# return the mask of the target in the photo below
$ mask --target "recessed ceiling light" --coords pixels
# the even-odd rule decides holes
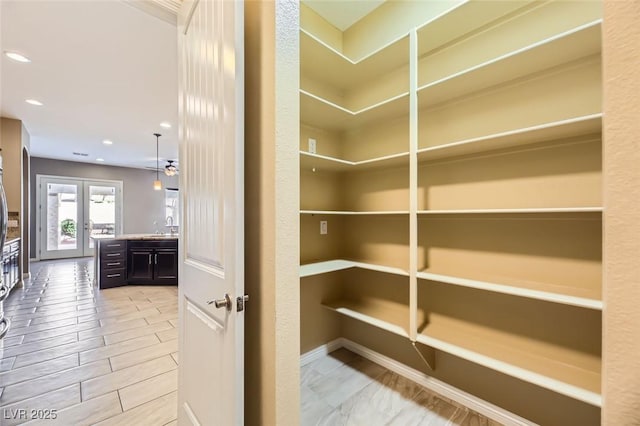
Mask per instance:
[[[43,106],[43,103],[37,100],[32,99],[28,99],[25,101],[29,104],[36,106]]]
[[[103,162],[106,161],[102,158],[96,158],[96,161],[99,162]]]
[[[114,143],[110,140],[106,139],[104,141],[103,139],[103,144],[107,145],[111,145]]]
[[[161,124],[160,122],[160,126],[164,128],[168,128],[167,129],[172,127],[170,123],[166,122],[162,122]]]
[[[25,56],[15,52],[6,51],[5,54],[7,57],[13,60],[18,62],[27,63],[31,62],[31,60]]]

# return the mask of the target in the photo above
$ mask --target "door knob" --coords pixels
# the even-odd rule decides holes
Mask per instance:
[[[210,300],[206,302],[209,305],[214,304],[216,308],[220,309],[224,307],[228,311],[230,311],[232,307],[232,302],[230,297],[229,294],[225,294],[224,298],[220,299]]]

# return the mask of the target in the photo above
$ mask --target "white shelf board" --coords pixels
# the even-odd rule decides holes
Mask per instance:
[[[520,287],[509,285],[471,279],[423,271],[417,273],[417,278],[466,287],[522,297],[569,305],[596,310],[602,310],[603,306],[602,300],[580,297],[568,294],[555,293],[538,289]]]
[[[584,402],[597,407],[601,407],[602,403],[602,399],[601,394],[534,371],[495,358],[462,346],[448,342],[445,338],[438,338],[419,333],[416,340],[420,343],[494,370],[519,379],[553,391]],[[560,364],[560,362],[541,358],[538,361],[543,364],[548,363],[553,363]],[[452,330],[451,335],[457,332]],[[522,354],[528,356],[532,354]]]
[[[440,47],[449,42],[462,37],[465,33],[470,33],[481,27],[530,3],[530,0],[492,1],[473,1],[465,0],[427,22],[417,29],[418,41],[418,56],[420,57],[429,52]]]
[[[328,156],[317,154],[312,154],[305,151],[300,151],[300,166],[301,170],[321,171],[355,171],[402,166],[409,166],[409,152],[405,152],[358,161],[350,161]]]
[[[347,90],[360,86],[368,81],[374,81],[381,76],[408,64],[409,60],[409,37],[406,35],[387,44],[360,59],[355,60],[348,57],[325,43],[320,38],[301,28],[300,33],[300,52],[301,74],[316,81],[320,81],[336,89]]]
[[[426,161],[469,154],[473,154],[497,149],[515,147],[540,142],[564,139],[572,137],[598,134],[602,128],[602,113],[572,118],[504,132],[419,149],[418,154],[418,161]]]
[[[405,92],[362,109],[355,111],[350,110],[307,91],[300,89],[300,119],[302,123],[315,127],[330,130],[338,130],[355,129],[373,121],[386,120],[409,115],[409,93]]]
[[[418,88],[419,102],[420,109],[438,104],[497,85],[566,63],[601,53],[601,19],[501,56],[438,80],[426,83]]]
[[[408,337],[409,309],[408,305],[403,305],[388,301],[372,299],[356,300],[341,300],[323,303],[322,306],[339,313],[401,336]]]
[[[367,263],[340,259],[334,259],[336,260],[331,260],[306,264],[300,266],[300,278],[304,277],[322,274],[352,268],[358,268],[376,271],[386,273],[404,276],[409,276],[408,272],[398,268],[381,265]]]
[[[301,210],[299,214],[338,215],[357,216],[368,215],[372,216],[377,215],[408,215],[410,211],[346,211],[324,210]]]
[[[494,209],[466,209],[432,210],[420,210],[416,213],[420,215],[448,215],[471,214],[537,214],[560,213],[599,213],[603,212],[603,207],[560,207],[558,208],[516,208]]]

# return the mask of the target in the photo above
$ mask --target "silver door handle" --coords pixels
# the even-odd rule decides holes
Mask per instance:
[[[227,311],[231,311],[232,306],[232,302],[230,297],[229,294],[225,294],[224,298],[220,299],[210,300],[206,302],[209,305],[214,304],[216,308],[220,309],[221,308],[225,307]]]

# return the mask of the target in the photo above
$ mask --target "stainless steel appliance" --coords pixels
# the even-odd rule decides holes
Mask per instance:
[[[6,240],[7,230],[8,210],[6,197],[3,185],[2,184],[2,158],[0,155],[0,256],[2,252],[1,248],[3,247]],[[0,340],[4,337],[9,329],[10,323],[8,319],[4,317],[3,302],[8,297],[10,289],[6,283],[2,279],[3,275],[0,275]],[[2,264],[2,259],[0,258],[0,264]]]

